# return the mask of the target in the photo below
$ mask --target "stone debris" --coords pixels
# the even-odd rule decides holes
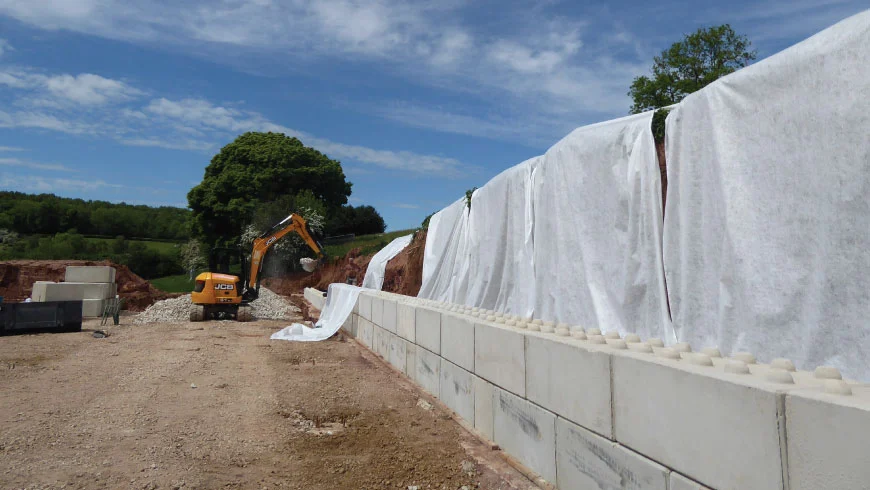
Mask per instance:
[[[191,295],[181,296],[156,302],[150,306],[133,320],[133,323],[138,325],[154,323],[181,323],[189,321],[189,312],[191,304]],[[252,314],[255,319],[274,319],[279,320],[290,319],[296,314],[300,313],[300,309],[269,289],[261,287],[259,298],[250,305]]]

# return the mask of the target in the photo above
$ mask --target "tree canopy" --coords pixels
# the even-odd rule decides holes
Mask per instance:
[[[750,51],[751,43],[746,36],[739,35],[727,24],[719,26],[699,29],[695,32],[685,36],[683,40],[676,42],[654,59],[651,76],[640,76],[635,78],[630,87],[629,94],[634,101],[630,111],[635,114],[649,110],[665,107],[679,102],[688,95],[700,89],[719,78],[746,66],[756,58],[756,51]]]
[[[273,203],[283,196],[296,196],[301,191],[307,189],[328,208],[336,208],[347,202],[347,198],[351,192],[351,183],[347,182],[340,163],[312,148],[304,146],[299,139],[278,133],[247,132],[221,149],[206,168],[203,180],[188,193],[188,201],[193,214],[194,231],[209,244],[226,243],[237,240],[246,225],[251,223],[259,206],[265,203]]]

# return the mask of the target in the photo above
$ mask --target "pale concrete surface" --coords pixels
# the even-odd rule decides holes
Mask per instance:
[[[395,334],[389,333],[389,362],[397,369],[404,372],[406,368],[406,358],[407,354],[406,347],[406,342]]]
[[[383,320],[383,305],[384,299],[377,297],[372,298],[371,308],[372,322],[376,325],[383,328],[384,327]]]
[[[436,354],[441,354],[441,314],[439,311],[424,307],[416,308],[416,344]]]
[[[490,440],[494,440],[493,431],[493,420],[494,416],[493,405],[493,398],[494,386],[485,380],[473,375],[474,405],[474,427]]]
[[[608,438],[613,438],[610,373],[611,369],[610,355],[600,349],[584,346],[577,341],[565,341],[529,334],[526,338],[526,398],[535,403],[573,422]]]
[[[116,272],[115,268],[108,266],[66,266],[64,282],[102,283],[110,283],[115,282]]]
[[[711,489],[696,482],[676,472],[671,472],[670,477],[669,490],[711,490]]]
[[[506,390],[521,396],[525,397],[525,375],[526,371],[525,360],[525,343],[523,334],[503,328],[483,323],[475,323],[475,336],[474,347],[475,351],[474,368],[475,374]]]
[[[383,328],[395,334],[397,331],[397,305],[395,299],[383,299],[382,302]]]
[[[416,350],[416,381],[422,388],[434,396],[440,398],[440,383],[441,357],[419,346]]]
[[[648,354],[636,354],[625,351],[614,351],[612,358],[613,374],[614,432],[618,442],[694,479],[718,489],[777,489],[783,487],[781,451],[784,434],[780,429],[783,412],[782,395],[777,393],[778,389],[754,376],[722,373],[713,367],[693,366],[684,361],[664,360]]]
[[[114,298],[117,293],[117,285],[114,283],[68,283],[39,283],[40,295],[44,298],[43,301],[76,301],[85,299],[102,300],[110,298]]]
[[[396,333],[403,338],[411,342],[416,342],[415,328],[416,322],[416,309],[413,305],[401,302],[397,303],[397,320]]]
[[[475,408],[475,402],[473,376],[471,373],[452,363],[442,359],[441,368],[440,399],[452,410],[472,425],[474,424]]]
[[[870,386],[851,386],[853,395],[832,395],[811,390],[789,392],[785,400],[788,449],[788,471],[790,490],[870,488],[870,456],[867,451],[870,438]]]
[[[106,301],[102,299],[83,299],[82,302],[82,317],[101,317],[105,308]]]
[[[359,313],[361,317],[368,321],[372,320],[371,312],[372,298],[369,294],[362,292],[359,296],[358,302],[359,306]]]
[[[374,350],[374,327],[372,323],[364,318],[360,317],[359,321],[358,332],[358,337],[363,344],[371,350]]]
[[[303,297],[317,309],[322,311],[325,303],[326,299],[322,291],[312,288],[305,288],[303,292]]]
[[[417,346],[410,342],[405,341],[406,355],[406,364],[404,368],[404,372],[408,377],[416,382],[417,381],[416,374],[416,356]]]
[[[519,397],[496,387],[493,391],[493,407],[494,411],[493,428],[494,441],[515,458],[550,482],[556,482],[555,427],[555,415],[542,409]]]
[[[633,489],[668,490],[668,478],[670,470],[618,444],[591,432],[562,418],[556,420],[558,487],[562,489]]]
[[[51,281],[37,281],[33,284],[32,289],[31,300],[34,302],[42,302],[46,301],[45,297],[46,293],[46,289],[48,284],[55,284]]]
[[[465,318],[447,313],[441,313],[441,353],[442,357],[470,372],[474,371],[474,346],[475,342],[474,331],[474,324]]]

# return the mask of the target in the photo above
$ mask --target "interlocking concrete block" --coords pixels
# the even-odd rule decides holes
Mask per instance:
[[[494,442],[501,446],[506,452],[551,483],[556,483],[556,456],[555,415],[542,409],[523,399],[496,387],[493,391],[493,401],[494,419],[493,424]]]
[[[383,327],[394,334],[397,332],[397,304],[395,299],[386,298],[382,300]]]
[[[423,348],[418,345],[415,353],[416,369],[415,381],[426,391],[436,397],[440,397],[440,385],[441,357]]]
[[[305,288],[303,292],[304,299],[306,300],[315,308],[322,311],[325,303],[326,299],[322,291],[314,288]]]
[[[359,338],[362,343],[368,348],[374,352],[374,325],[369,321],[361,317],[360,316],[359,323]]]
[[[101,317],[103,313],[105,307],[106,301],[103,299],[82,299],[82,317]],[[58,300],[48,300],[51,301],[60,301]]]
[[[406,370],[406,358],[407,354],[406,347],[407,342],[390,332],[389,337],[389,362],[397,369],[403,372]]]
[[[408,377],[416,382],[416,356],[417,346],[410,342],[405,341],[406,353],[406,363],[404,371]]]
[[[397,324],[396,333],[403,338],[411,342],[416,342],[415,330],[416,320],[416,308],[411,304],[401,302],[397,304]]]
[[[614,433],[619,443],[679,472],[714,488],[725,489],[783,489],[784,403],[781,385],[773,385],[756,376],[726,373],[714,367],[692,365],[686,361],[676,361],[623,351],[614,351],[612,358],[614,414]]]
[[[450,362],[442,359],[441,368],[440,398],[447,406],[470,424],[474,425],[475,406],[474,385],[473,380],[474,376],[469,372]]]
[[[375,332],[375,352],[385,360],[389,360],[390,341],[389,332],[382,328],[376,325],[374,326]]]
[[[712,490],[676,472],[671,472],[670,477],[669,490]]]
[[[369,294],[361,293],[358,300],[360,316],[368,321],[372,320],[371,310],[372,304],[372,298]]]
[[[47,300],[45,298],[46,294],[46,290],[49,284],[55,284],[54,282],[48,281],[38,281],[33,284],[32,289],[31,300],[34,302],[43,302]]]
[[[556,422],[558,487],[564,489],[631,489],[668,490],[668,478],[670,470],[620,445],[559,417]]]
[[[416,331],[415,335],[416,339],[416,344],[436,354],[441,354],[441,315],[439,311],[429,308],[421,307],[416,309]]]
[[[372,322],[376,325],[382,328],[384,327],[383,320],[383,304],[384,300],[379,297],[372,297]]]
[[[549,339],[540,335],[528,334],[526,338],[526,398],[533,402],[558,415],[599,434],[612,439],[613,435],[612,414],[612,401],[610,380],[611,368],[610,355],[603,349],[576,341]]]
[[[86,299],[102,300],[110,298],[114,298],[117,293],[117,285],[114,283],[45,283],[44,301],[74,301]]]
[[[493,393],[495,388],[492,384],[481,378],[473,376],[474,406],[474,427],[491,441],[494,439],[493,432],[493,419],[494,415],[493,408]]]
[[[470,371],[474,371],[474,324],[467,319],[459,316],[446,313],[441,313],[441,353],[442,357],[456,364],[466,370]]]
[[[65,271],[65,282],[98,283],[110,283],[115,282],[116,274],[115,268],[108,266],[68,266]]]
[[[819,489],[826,488],[835,489],[870,488],[870,458],[867,453],[867,445],[870,438],[870,386],[852,385],[852,395],[838,395],[815,391],[793,391],[786,396],[786,416],[788,452],[788,473],[791,490]]]
[[[525,398],[526,375],[525,354],[525,342],[523,334],[515,331],[485,323],[475,323],[474,346],[475,350],[474,367],[475,374],[502,388]]]

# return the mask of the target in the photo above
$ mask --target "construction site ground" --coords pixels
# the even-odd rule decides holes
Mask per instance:
[[[496,451],[462,428],[444,409],[369,351],[340,335],[324,342],[302,343],[269,340],[270,334],[287,325],[288,321],[220,322],[132,325],[132,316],[122,316],[121,326],[110,326],[109,338],[93,338],[93,330],[101,328],[98,321],[87,321],[81,333],[47,334],[0,337],[0,488],[52,489],[90,488],[177,489],[181,488],[402,489],[522,489],[535,488]]]

